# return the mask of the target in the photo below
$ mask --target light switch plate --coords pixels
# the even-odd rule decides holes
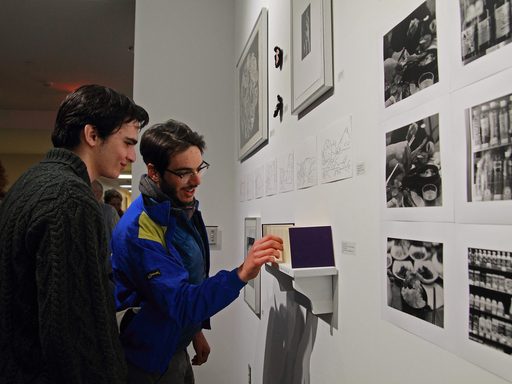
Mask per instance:
[[[217,245],[218,233],[218,226],[206,226],[206,230],[208,239],[208,244],[213,245]]]

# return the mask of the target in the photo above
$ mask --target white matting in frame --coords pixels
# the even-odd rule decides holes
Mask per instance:
[[[239,160],[244,160],[260,148],[268,140],[268,101],[267,84],[268,46],[267,35],[268,15],[267,10],[263,7],[237,64],[237,70],[238,116]]]
[[[454,323],[453,314],[453,303],[458,299],[453,292],[457,282],[452,277],[454,269],[454,241],[453,237],[454,225],[447,223],[384,222],[382,231],[381,274],[382,279],[381,298],[382,315],[384,319],[405,330],[437,345],[445,349],[452,350],[455,342],[453,334]],[[426,253],[425,260],[415,261],[414,256],[405,253],[400,255],[388,249],[388,239],[397,239],[417,242],[427,246],[435,245],[438,250],[435,254],[436,262],[441,264],[441,267],[435,266],[437,273],[435,282],[431,284],[421,283],[424,288],[423,299],[427,304],[422,308],[413,308],[407,305],[404,296],[409,298],[410,290],[402,291],[400,284],[404,284],[396,275],[401,273],[399,268],[403,264],[410,264],[410,269],[417,270],[423,262],[427,264],[429,256],[433,258],[434,254]],[[393,264],[389,265],[389,256]],[[442,257],[438,256],[442,250]],[[414,245],[410,244],[409,250]],[[397,302],[401,309],[396,306]],[[432,297],[436,297],[435,301]]]
[[[462,0],[446,1],[451,21],[446,36],[450,47],[453,48],[449,51],[451,90],[458,90],[463,87],[497,73],[510,67],[512,62],[512,43],[504,44],[498,48],[495,46],[487,50],[486,54],[471,61],[464,65],[462,57],[462,30],[464,28],[461,11],[461,6]],[[512,28],[512,23],[508,28]]]
[[[454,216],[453,192],[454,188],[453,175],[453,164],[455,160],[452,146],[461,144],[454,141],[451,124],[449,97],[445,96],[388,120],[382,124],[381,157],[385,161],[380,168],[380,195],[381,209],[384,220],[423,221],[434,221],[453,222]],[[423,142],[416,143],[420,137],[420,132],[423,132]],[[414,136],[410,133],[415,127],[417,132]],[[430,198],[435,192],[435,198]]]
[[[486,224],[512,224],[512,201],[510,197],[503,199],[507,194],[502,194],[500,199],[495,192],[501,190],[509,178],[503,174],[503,164],[506,159],[507,151],[512,151],[512,137],[509,137],[509,143],[490,143],[486,146],[482,145],[478,149],[473,140],[474,131],[483,120],[476,114],[483,111],[487,105],[487,118],[491,109],[491,102],[497,102],[508,99],[512,92],[512,69],[508,69],[493,76],[466,87],[452,94],[452,127],[455,135],[465,144],[453,146],[456,157],[456,181],[455,221],[461,223]],[[493,180],[491,184],[492,192],[481,194],[476,191],[482,188],[485,190],[489,180]],[[478,170],[479,165],[485,169],[489,169],[489,174],[484,178],[476,178],[477,174],[483,176],[482,172]],[[491,131],[491,125],[485,121],[485,114],[484,119],[483,132]],[[494,180],[502,180],[501,187],[494,184]],[[474,117],[478,121],[476,125],[472,122]],[[492,170],[487,165],[492,162]],[[479,194],[486,197],[478,198]],[[507,107],[510,112],[510,102]]]
[[[261,312],[261,274],[259,273],[257,277],[249,281],[244,288],[244,300],[257,316],[259,317]],[[253,245],[255,241],[261,238],[261,221],[259,217],[249,217],[244,219],[244,261],[247,256],[250,249]]]
[[[512,335],[506,336],[502,331],[510,330],[512,319],[510,312],[507,317],[495,314],[483,308],[481,310],[471,309],[469,296],[472,292],[474,296],[478,294],[504,302],[504,309],[505,313],[509,312],[509,306],[512,295],[512,291],[508,293],[498,293],[493,287],[496,277],[512,278],[511,268],[506,266],[503,271],[503,255],[507,256],[507,266],[512,251],[512,239],[510,226],[457,224],[456,229],[457,244],[456,248],[457,258],[461,265],[457,270],[457,279],[464,283],[457,287],[458,299],[454,304],[454,311],[456,315],[456,353],[465,359],[512,382],[512,372],[510,366],[512,347]],[[487,257],[487,261],[482,265],[482,255],[484,251],[502,253],[502,257],[496,266],[496,260],[493,256]],[[470,280],[470,271],[485,274],[485,280],[479,278],[482,283],[476,283]],[[480,287],[488,277],[493,280],[489,288]],[[491,335],[488,339],[488,331],[486,323],[491,322]],[[486,320],[482,322],[483,328],[480,328],[480,317]],[[470,323],[476,332],[472,331],[470,340]],[[470,314],[478,317],[473,319]],[[498,282],[498,287],[503,286]]]
[[[417,0],[410,2],[402,2],[399,10],[395,7],[389,7],[393,10],[393,14],[386,18],[381,18],[381,37],[378,41],[377,47],[378,53],[379,91],[381,103],[381,120],[387,119],[422,105],[440,96],[447,94],[449,87],[449,53],[451,49],[446,38],[448,27],[453,21],[449,19],[449,15],[447,11],[446,1],[434,1],[428,0],[428,7],[435,8],[434,22],[437,38],[431,42],[431,46],[433,46],[437,52],[437,75],[438,81],[431,85],[423,88],[423,83],[418,75],[418,81],[408,87],[414,89],[413,94],[399,101],[386,106],[385,93],[386,95],[386,77],[385,73],[389,74],[388,62],[384,62],[386,56],[383,50],[383,43],[384,37],[408,18],[420,7],[425,7],[426,1]]]
[[[331,0],[291,0],[291,28],[292,41],[291,45],[292,77],[292,114],[298,114],[311,104],[333,86],[332,39],[332,29]]]

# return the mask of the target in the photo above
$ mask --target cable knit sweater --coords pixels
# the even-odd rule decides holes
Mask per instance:
[[[11,188],[0,206],[0,383],[21,383],[112,384],[125,382],[126,368],[115,321],[115,309],[105,269],[106,245],[102,212],[92,193],[85,164],[73,152],[63,149],[52,149],[43,161],[26,172]]]

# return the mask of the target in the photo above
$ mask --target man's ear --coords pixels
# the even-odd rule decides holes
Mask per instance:
[[[85,143],[90,146],[93,147],[97,145],[100,139],[94,126],[90,124],[86,124],[83,131],[84,139]]]
[[[152,163],[148,163],[147,166],[148,175],[152,181],[159,185],[160,180],[160,176],[155,167]]]

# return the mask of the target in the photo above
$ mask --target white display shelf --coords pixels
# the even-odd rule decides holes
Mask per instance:
[[[334,280],[333,278],[338,275],[338,271],[336,267],[293,268],[288,264],[278,263],[266,264],[266,270],[268,271],[279,279],[279,273],[283,274],[292,279],[292,288],[306,297],[311,302],[311,310],[313,314],[325,314],[333,312]]]

